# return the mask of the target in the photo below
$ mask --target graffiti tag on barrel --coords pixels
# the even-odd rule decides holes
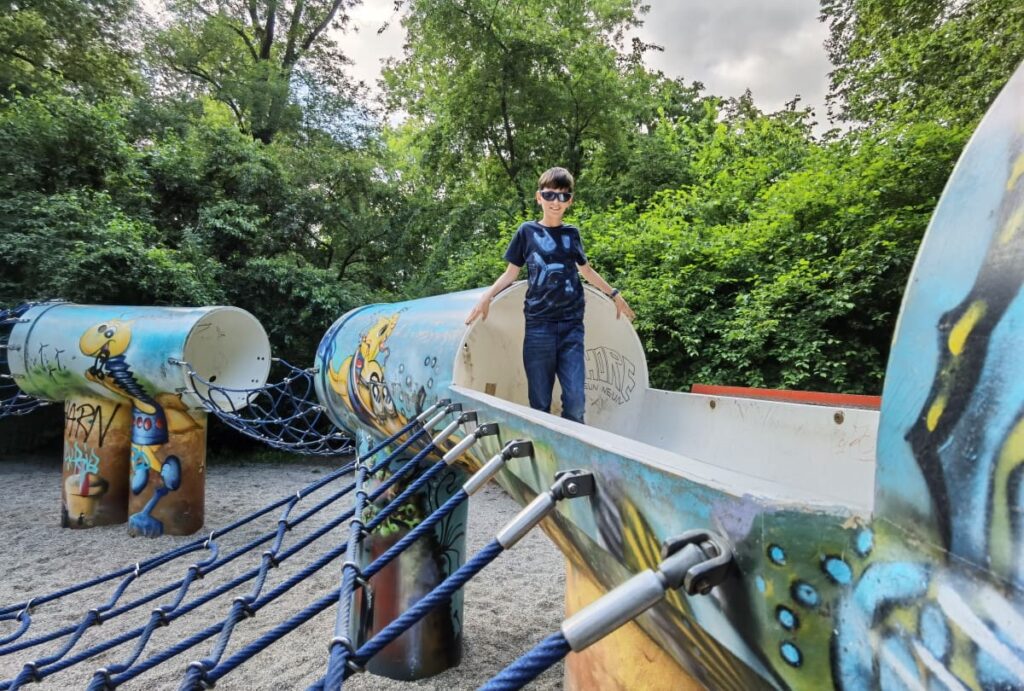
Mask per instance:
[[[609,347],[601,346],[586,350],[586,391],[603,396],[619,405],[628,402],[636,386],[635,376],[637,368],[634,362],[618,351]]]

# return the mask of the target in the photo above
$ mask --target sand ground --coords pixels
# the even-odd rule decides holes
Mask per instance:
[[[130,565],[196,538],[167,537],[154,540],[127,537],[124,525],[73,531],[59,526],[60,472],[57,459],[17,458],[0,461],[0,607],[21,601]],[[464,662],[458,667],[420,682],[400,682],[363,673],[345,682],[345,689],[474,689],[558,627],[563,617],[564,563],[561,556],[539,529],[494,562],[465,587]],[[263,462],[215,464],[208,468],[205,532],[211,531],[320,479],[332,467],[321,462]],[[323,675],[336,612],[332,606],[217,682],[218,689],[302,689]],[[338,585],[341,563],[338,559],[236,627],[226,656]],[[467,548],[470,555],[486,544],[520,508],[494,484],[471,498]],[[103,604],[116,588],[116,580],[80,594],[36,607],[26,639],[80,621],[89,609]],[[141,660],[224,617],[234,597],[250,592],[250,581],[156,631]],[[133,679],[124,688],[175,689],[188,663],[211,653],[213,638]],[[123,660],[133,647],[128,642],[27,688],[84,688],[96,668]],[[154,606],[172,601],[173,593],[86,631],[70,655],[144,624]],[[188,565],[207,556],[197,551],[146,574],[130,586],[118,603],[125,603],[183,576]],[[347,536],[347,524],[342,524],[270,573],[264,593]],[[186,601],[258,565],[263,546],[219,569],[191,586]],[[53,654],[62,646],[53,640],[21,652],[0,655],[0,681],[14,677],[26,661]],[[219,539],[222,555],[275,528],[278,510]],[[285,548],[345,510],[351,500],[346,497],[285,535]],[[563,670],[561,663],[541,676],[530,689],[560,689]],[[0,620],[0,642],[15,631],[15,622]],[[311,507],[331,491],[321,490],[295,508]]]

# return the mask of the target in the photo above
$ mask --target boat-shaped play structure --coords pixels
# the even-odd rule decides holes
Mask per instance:
[[[262,554],[253,591],[236,599],[219,625],[141,661],[146,639],[125,663],[96,671],[91,688],[111,688],[209,638],[218,637],[211,654],[183,667],[182,689],[209,686],[320,611],[335,606],[338,619],[318,688],[339,688],[347,677],[364,669],[398,678],[423,678],[460,662],[462,584],[539,524],[567,558],[566,620],[558,632],[538,632],[538,646],[495,677],[486,689],[519,688],[566,654],[566,688],[577,689],[861,689],[1024,689],[1024,359],[1020,357],[1024,323],[1024,70],[1017,71],[967,147],[935,213],[911,277],[894,338],[880,409],[859,397],[837,397],[812,403],[722,393],[677,393],[650,388],[642,342],[602,294],[586,290],[587,425],[529,409],[521,357],[523,284],[496,296],[487,320],[463,324],[482,290],[362,307],[342,316],[323,337],[312,369],[288,378],[308,377],[318,400],[290,400],[289,415],[261,409],[245,418],[267,388],[224,388],[186,358],[171,353],[168,363],[186,374],[183,400],[194,397],[241,429],[256,421],[277,426],[319,411],[355,438],[357,459],[278,505],[286,508],[272,547]],[[292,508],[308,494],[350,475],[351,509],[334,525],[347,534],[304,571],[341,561],[337,587],[267,634],[229,654],[231,632],[297,578],[263,592],[267,570],[295,552],[281,545]],[[493,478],[525,508],[481,553],[464,555],[465,499]],[[18,651],[35,603],[60,601],[60,592],[0,608],[0,654]],[[16,688],[62,670],[74,641],[58,655],[33,659],[0,689]],[[178,600],[153,612],[152,627],[177,618],[191,578],[216,569],[215,551],[188,568]],[[186,553],[179,549],[119,573],[128,580]],[[102,608],[83,615],[83,630],[108,615]],[[188,548],[209,551],[218,531]],[[111,582],[117,574],[91,580],[83,588]],[[279,446],[288,447],[288,435],[275,434]]]

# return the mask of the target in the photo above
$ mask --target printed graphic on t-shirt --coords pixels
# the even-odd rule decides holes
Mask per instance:
[[[582,319],[584,302],[577,266],[587,262],[577,228],[567,225],[556,228],[548,228],[536,222],[528,222],[521,225],[504,255],[506,260],[518,266],[526,265],[528,269],[528,288],[524,310],[527,318],[548,321]]]

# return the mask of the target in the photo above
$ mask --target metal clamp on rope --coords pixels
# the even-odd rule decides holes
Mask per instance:
[[[450,399],[440,399],[419,414],[415,418],[417,422],[421,422],[433,414],[437,410],[442,407],[446,406],[451,403]]]
[[[210,681],[207,677],[207,672],[206,665],[201,661],[193,661],[188,665],[187,670],[197,669],[197,677],[196,682],[202,689],[211,689],[215,687],[215,682]]]
[[[433,438],[430,442],[435,446],[447,440],[462,423],[462,414],[460,416],[447,425],[444,429]],[[445,411],[434,418],[435,420],[452,412],[462,412],[462,404],[455,403],[446,407]],[[429,422],[427,428],[433,427]]]
[[[113,684],[111,674],[106,667],[100,667],[94,672],[93,677],[94,680],[102,680],[102,687],[104,690],[117,688]]]
[[[706,594],[726,577],[733,556],[724,538],[707,531],[691,531],[665,542],[663,549],[664,559],[656,570],[647,570],[633,577],[563,622],[560,630],[573,651],[579,652],[631,621],[664,598],[666,592],[686,586],[691,594],[698,592]]]
[[[442,459],[446,464],[450,465],[460,457],[465,451],[476,443],[481,437],[497,435],[499,430],[497,423],[487,423],[483,425],[479,425],[469,434],[444,455]],[[464,416],[472,416],[472,420],[476,422],[477,412],[471,412],[469,413],[464,413]]]
[[[593,474],[582,470],[570,470],[556,474],[556,480],[549,490],[540,494],[497,534],[496,538],[505,550],[514,545],[542,520],[553,511],[558,501],[591,495],[595,492],[596,483]]]
[[[507,443],[500,452],[487,461],[485,465],[467,480],[463,487],[467,494],[473,495],[491,479],[503,468],[507,461],[513,458],[532,457],[533,453],[533,443],[528,440],[517,439]]]
[[[43,680],[36,663],[31,661],[24,663],[22,672],[28,672],[33,682],[37,683]]]
[[[348,636],[340,635],[342,636],[336,636],[330,641],[329,650],[332,653],[335,645],[340,645],[347,650],[346,665],[355,674],[366,672],[366,667],[355,662],[354,658],[356,654],[356,650],[351,640]]]
[[[156,615],[157,626],[161,627],[165,627],[169,625],[170,621],[167,617],[167,613],[162,606],[160,606],[155,608],[151,611],[151,615]]]
[[[243,596],[245,595],[235,597],[232,602],[233,604],[240,603],[241,605],[240,612],[247,618],[254,618],[256,613],[252,606],[252,602],[249,596]]]
[[[22,621],[21,617],[24,615],[30,617],[32,613],[34,606],[34,602],[36,598],[31,598],[19,612],[16,618],[17,621]]]

